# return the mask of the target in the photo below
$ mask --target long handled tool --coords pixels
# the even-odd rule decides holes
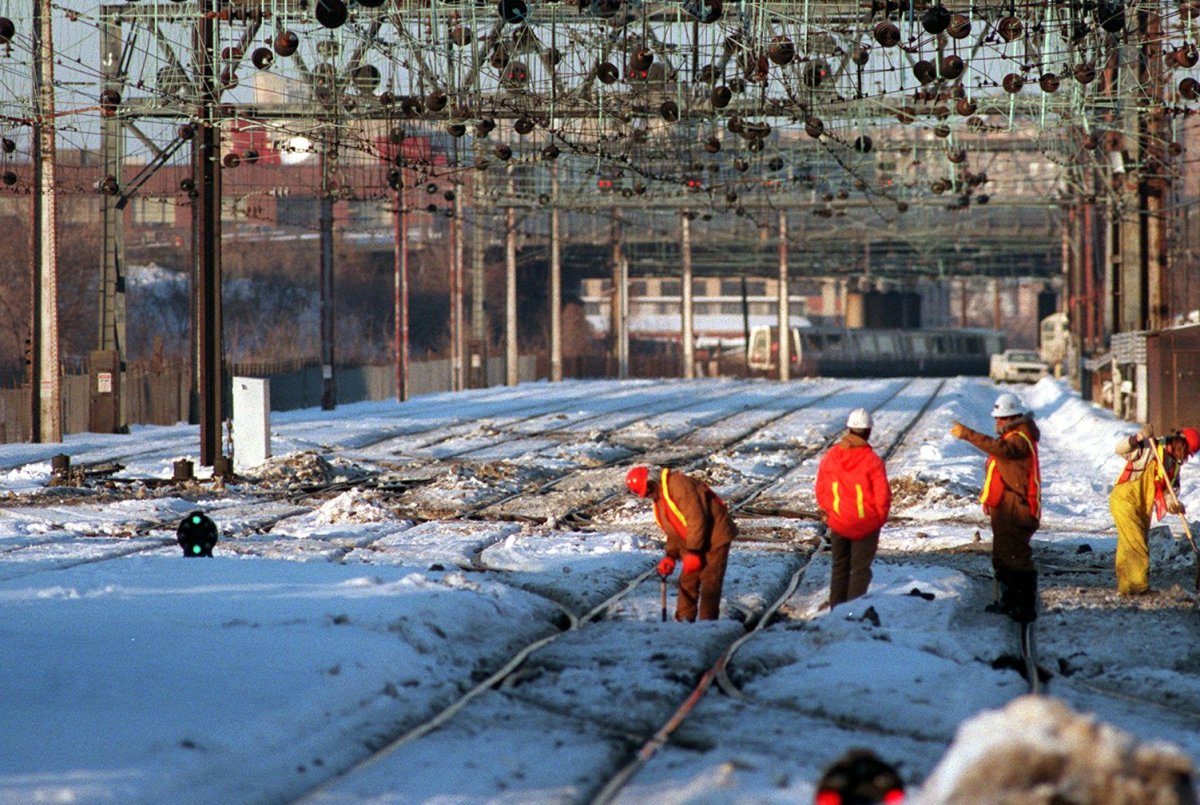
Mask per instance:
[[[667,576],[660,574],[661,616],[662,623],[667,621]]]
[[[1180,518],[1183,524],[1185,534],[1197,561],[1194,587],[1196,591],[1200,593],[1200,553],[1191,530],[1190,524],[1169,478],[1167,478],[1163,461],[1163,448],[1159,442],[1152,440],[1157,460],[1156,469],[1159,476],[1163,481],[1166,493],[1179,510]]]

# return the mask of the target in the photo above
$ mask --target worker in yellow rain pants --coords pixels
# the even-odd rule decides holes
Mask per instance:
[[[1194,428],[1186,428],[1169,436],[1156,440],[1152,429],[1148,425],[1135,435],[1124,437],[1117,443],[1115,452],[1126,459],[1126,464],[1109,497],[1109,503],[1118,534],[1115,564],[1118,592],[1122,595],[1138,595],[1149,591],[1149,550],[1147,535],[1153,514],[1162,519],[1167,512],[1183,514],[1184,510],[1175,495],[1165,495],[1167,483],[1178,493],[1180,466],[1200,448],[1200,434]]]
[[[1152,471],[1142,473],[1135,479],[1117,483],[1110,494],[1109,505],[1117,530],[1117,541],[1115,565],[1118,593],[1122,595],[1136,595],[1148,592],[1149,554],[1147,535],[1150,525],[1156,491],[1156,476]]]

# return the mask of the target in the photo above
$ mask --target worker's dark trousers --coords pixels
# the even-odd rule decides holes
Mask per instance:
[[[716,620],[719,616],[720,601],[730,545],[726,544],[712,549],[703,555],[703,563],[699,572],[680,575],[675,616],[677,621],[695,621],[698,613],[700,620]]]
[[[993,511],[992,521],[993,541],[993,566],[995,578],[1000,588],[1000,604],[1004,612],[1019,623],[1031,622],[1036,619],[1037,601],[1037,574],[1032,555],[1031,540],[1036,528],[1015,525],[1009,516],[997,516],[997,512]]]
[[[860,597],[866,593],[873,577],[871,566],[877,552],[880,532],[877,531],[860,539],[847,539],[830,530],[832,562],[830,585],[830,607]]]

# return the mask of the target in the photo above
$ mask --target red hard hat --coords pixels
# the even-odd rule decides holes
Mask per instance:
[[[647,493],[649,471],[646,466],[635,466],[629,470],[626,476],[626,484],[630,492],[634,493],[640,497],[645,497]]]
[[[1180,435],[1186,440],[1188,447],[1188,455],[1193,455],[1200,451],[1200,431],[1191,427],[1181,429]]]

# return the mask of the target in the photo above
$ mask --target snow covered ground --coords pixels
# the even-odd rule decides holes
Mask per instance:
[[[996,387],[979,377],[943,380],[653,381],[544,383],[272,415],[272,460],[230,482],[171,483],[173,462],[198,452],[195,426],[139,427],[129,436],[80,434],[59,445],[0,445],[0,803],[216,802],[559,803],[609,797],[623,803],[809,803],[822,770],[852,747],[867,747],[898,768],[913,794],[936,802],[969,774],[970,760],[1004,743],[1024,742],[1047,754],[1067,742],[1026,694],[1013,624],[983,610],[991,598],[989,529],[976,503],[984,457],[947,433],[953,419],[989,433]],[[1152,534],[1152,596],[1116,598],[1108,491],[1121,466],[1112,445],[1137,427],[1081,400],[1062,383],[1048,380],[1018,389],[1041,426],[1045,516],[1035,546],[1042,588],[1037,650],[1045,695],[1096,722],[1087,739],[1158,745],[1185,764],[1200,761],[1200,705],[1193,554],[1176,516]],[[706,477],[737,509],[743,538],[731,557],[720,621],[695,624],[661,622],[661,589],[653,570],[663,544],[646,503],[623,492],[623,473],[632,463],[670,463]],[[812,483],[819,455],[858,405],[875,410],[874,444],[886,457],[896,499],[868,596],[831,611],[824,605],[829,565],[813,516]],[[638,751],[672,716],[723,651],[782,596],[778,612],[730,655],[727,671],[657,751]],[[180,519],[198,509],[213,517],[221,536],[213,559],[185,559],[173,538]],[[76,472],[67,486],[50,486],[50,457],[67,453]],[[1182,502],[1200,512],[1200,473],[1184,470]],[[603,788],[622,767],[630,772],[623,787]]]

